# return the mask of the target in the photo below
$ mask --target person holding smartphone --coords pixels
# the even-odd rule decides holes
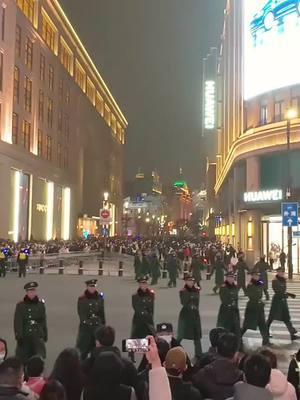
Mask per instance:
[[[148,284],[148,276],[138,278],[139,287],[136,293],[132,294],[132,305],[134,312],[132,323],[131,338],[135,338],[140,339],[147,337],[149,335],[154,335],[155,333],[154,322],[153,318],[154,312],[154,304],[155,298],[154,291],[149,289]],[[130,351],[129,355],[133,362],[134,360],[134,353]]]
[[[185,279],[185,284],[184,288],[180,292],[180,301],[182,305],[182,308],[179,315],[178,329],[177,338],[177,342],[180,343],[183,339],[192,340],[194,341],[195,351],[195,357],[200,357],[202,353],[202,349],[201,342],[202,335],[201,322],[199,310],[200,296],[200,288],[195,286],[195,278],[191,275],[187,275]]]

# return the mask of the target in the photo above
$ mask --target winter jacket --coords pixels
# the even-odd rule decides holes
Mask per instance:
[[[202,397],[198,389],[194,387],[191,383],[182,381],[182,378],[169,376],[169,382],[173,399],[176,400],[202,400]]]
[[[167,375],[165,368],[161,367],[160,368],[156,368],[149,371],[149,400],[172,400],[172,397],[169,383]]]
[[[228,359],[220,357],[196,373],[193,378],[193,383],[196,388],[198,388],[204,398],[209,398],[213,400],[224,400],[231,396],[233,396],[234,390],[233,388],[234,384],[242,380],[243,376],[242,372],[238,369],[236,365]]]
[[[37,394],[40,395],[41,392],[46,382],[46,380],[42,377],[30,377],[27,382],[27,385],[31,390],[32,391]]]
[[[295,389],[292,384],[287,381],[287,378],[280,370],[276,369],[272,369],[271,374],[270,382],[269,383],[266,387],[272,394],[274,400],[297,400],[296,392]]]
[[[251,385],[243,382],[238,382],[234,387],[234,396],[226,400],[272,400],[273,398],[272,394],[266,389]]]
[[[25,393],[18,389],[18,388],[6,385],[0,385],[0,400],[27,400],[27,396],[26,393]]]

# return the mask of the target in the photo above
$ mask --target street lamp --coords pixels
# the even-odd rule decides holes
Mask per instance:
[[[108,192],[104,192],[103,197],[104,197],[104,201],[108,201],[109,195],[109,193]]]
[[[291,197],[291,162],[290,155],[291,157],[290,146],[291,124],[291,120],[296,118],[297,116],[297,111],[294,109],[290,109],[288,110],[287,111],[287,128],[286,132],[287,140],[287,181],[286,198],[288,201]],[[287,258],[288,264],[288,275],[289,279],[293,279],[293,274],[292,251],[292,226],[288,226],[288,260]]]

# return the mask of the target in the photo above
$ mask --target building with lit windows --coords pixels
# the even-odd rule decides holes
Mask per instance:
[[[89,232],[89,226],[94,227],[92,233],[97,233],[97,221],[105,192],[109,192],[109,206],[115,211],[110,233],[115,234],[122,211],[122,175],[123,147],[127,122],[119,107],[57,0],[3,0],[0,9],[0,180],[1,189],[0,226],[0,237],[14,240],[63,238],[67,239],[76,235],[83,228]]]
[[[300,201],[300,89],[300,22],[298,2],[249,0],[227,0],[219,69],[222,85],[218,88],[222,94],[222,103],[221,124],[218,134],[218,143],[215,190],[217,195],[219,210],[216,231],[217,236],[243,249],[246,253],[250,265],[262,254],[275,259],[275,266],[281,250],[287,253],[288,238],[287,228],[282,226],[281,209],[281,202],[287,199],[291,201]],[[292,250],[294,272],[299,272],[300,266],[299,258],[300,252],[299,241],[294,237]],[[290,132],[290,149],[286,144]]]

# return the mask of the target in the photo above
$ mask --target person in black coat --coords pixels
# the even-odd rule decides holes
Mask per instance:
[[[287,379],[294,387],[296,391],[297,399],[299,399],[300,397],[300,373],[299,375],[300,367],[300,350],[298,350],[298,352],[292,356],[292,360],[290,362],[289,366]]]

